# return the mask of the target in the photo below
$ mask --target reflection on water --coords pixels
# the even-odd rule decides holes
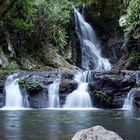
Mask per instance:
[[[101,125],[105,127],[107,129],[114,131],[120,135],[125,140],[140,140],[140,132],[139,134],[140,126],[140,113],[139,111],[135,111],[109,110],[87,110],[82,111],[72,110],[31,110],[11,111],[7,111],[1,110],[0,113],[0,140],[70,140],[76,131],[87,128],[97,125]]]

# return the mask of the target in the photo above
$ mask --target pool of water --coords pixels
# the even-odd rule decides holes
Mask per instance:
[[[78,131],[82,129],[88,128],[97,125],[101,125],[107,129],[111,130],[117,133],[125,140],[140,140],[140,111],[134,111],[112,110],[59,110],[14,110],[10,111],[6,110],[0,110],[0,140],[70,140],[74,134]]]

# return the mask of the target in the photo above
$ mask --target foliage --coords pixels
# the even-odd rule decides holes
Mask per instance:
[[[36,93],[42,89],[42,87],[38,81],[29,81],[26,86],[27,86],[27,91],[28,89],[31,93],[32,92]]]
[[[43,25],[47,25],[45,29],[47,30],[47,32],[48,40],[49,40],[57,46],[64,46],[68,44],[68,36],[66,30],[70,21],[71,13],[71,3],[67,0],[58,0],[54,1],[50,0],[45,0],[40,3],[38,10],[40,11],[44,11],[41,13],[47,13],[47,17],[45,14],[44,17],[46,16],[46,21],[47,23]]]
[[[25,21],[22,19],[13,19],[11,24],[14,26],[15,26],[15,28],[23,30],[31,31],[33,27],[33,23],[30,21]]]
[[[105,93],[101,91],[94,91],[94,93],[95,97],[99,99],[101,101],[108,101],[109,100],[109,96]]]
[[[127,64],[130,64],[127,66],[131,69],[136,68],[134,69],[139,69],[140,57],[139,48],[140,32],[140,16],[139,18],[140,10],[140,1],[138,0],[130,0],[129,4],[126,11],[126,14],[122,16],[121,17],[119,21],[121,27],[124,29],[125,33],[125,38],[124,42],[123,47],[127,49],[128,53],[128,57]]]
[[[36,19],[36,9],[34,8],[34,4],[33,0],[17,0],[17,1],[12,9],[11,8],[10,15],[11,25],[12,25],[16,28],[20,30],[24,30],[31,31],[33,30],[33,26]]]
[[[26,85],[25,81],[23,79],[19,79],[18,82],[18,84],[20,88],[24,88]]]
[[[16,61],[12,61],[10,62],[5,66],[1,69],[5,70],[18,70],[19,68],[19,67]]]
[[[119,23],[120,21],[120,26],[123,27],[125,31],[130,31],[134,26],[140,22],[139,16],[140,10],[140,1],[138,0],[131,0],[128,7],[125,15],[121,16]]]
[[[140,53],[138,52],[132,52],[129,57],[129,61],[128,59],[130,65],[133,65],[139,67],[140,65]]]

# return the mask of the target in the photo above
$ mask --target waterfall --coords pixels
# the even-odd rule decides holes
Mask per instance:
[[[75,77],[75,79],[78,83],[79,84],[77,89],[71,93],[66,97],[66,99],[65,103],[64,108],[91,108],[92,106],[92,104],[89,93],[88,92],[88,83],[85,82],[90,80],[88,78],[87,80],[88,76],[87,77],[88,73],[89,72],[85,72],[82,74],[77,74]],[[83,78],[83,83],[82,81]],[[85,78],[86,76],[87,78]]]
[[[56,108],[60,107],[59,100],[59,89],[60,79],[56,79],[53,83],[49,85],[48,91],[49,101],[48,100],[49,104],[49,108]]]
[[[80,75],[80,81],[81,81],[85,83],[89,83],[94,81],[94,72],[92,71],[86,71],[81,74],[83,75]]]
[[[133,101],[135,92],[135,88],[132,88],[128,93],[128,94],[124,102],[124,104],[122,108],[124,109],[122,110],[129,110],[133,109]]]
[[[138,71],[136,71],[135,76],[137,85],[138,84],[140,83],[140,72]]]
[[[19,108],[23,107],[22,98],[21,92],[20,91],[19,86],[17,80],[19,79],[14,79],[14,77],[13,79],[14,75],[12,75],[8,76],[8,77],[5,84],[6,99],[6,104],[4,108]]]
[[[81,66],[83,69],[88,70],[92,69],[97,70],[110,70],[111,68],[111,64],[110,64],[108,59],[102,57],[101,54],[101,50],[99,41],[98,41],[95,33],[91,26],[87,23],[82,15],[75,9],[74,12],[75,19],[75,23],[76,25],[75,30],[78,36],[80,42],[81,48],[82,59]]]

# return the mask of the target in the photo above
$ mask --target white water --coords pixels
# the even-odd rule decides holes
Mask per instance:
[[[60,107],[59,98],[59,86],[60,82],[59,79],[56,79],[53,83],[49,85],[48,91],[49,101],[48,100],[49,104],[49,108],[59,108]]]
[[[128,94],[124,102],[124,104],[122,108],[124,110],[129,110],[133,109],[133,101],[135,92],[135,88],[132,88],[128,93]]]
[[[76,29],[75,29],[79,39],[81,47],[82,59],[81,67],[86,70],[94,69],[95,70],[111,70],[111,64],[110,64],[108,59],[102,57],[101,54],[101,50],[99,41],[98,41],[95,33],[91,26],[87,23],[82,15],[75,9],[74,11],[75,19]]]
[[[91,108],[92,106],[92,104],[89,93],[88,92],[88,83],[83,83],[82,84],[81,79],[87,79],[84,77],[87,77],[87,75],[85,75],[89,73],[85,73],[83,75],[81,74],[77,74],[75,77],[75,79],[78,83],[79,84],[77,89],[71,93],[66,97],[66,99],[65,103],[64,108]]]
[[[89,83],[94,81],[94,74],[93,76],[94,72],[92,71],[86,71],[82,73],[82,76],[81,73],[79,78],[81,79],[79,80],[85,83]]]
[[[139,84],[140,82],[140,72],[138,71],[135,72],[136,83]]]
[[[15,79],[14,80],[13,75],[11,75],[9,76],[8,77],[5,84],[6,99],[6,106],[5,104],[4,108],[21,108],[23,107],[22,98],[22,97],[19,87],[17,80],[19,79]]]

